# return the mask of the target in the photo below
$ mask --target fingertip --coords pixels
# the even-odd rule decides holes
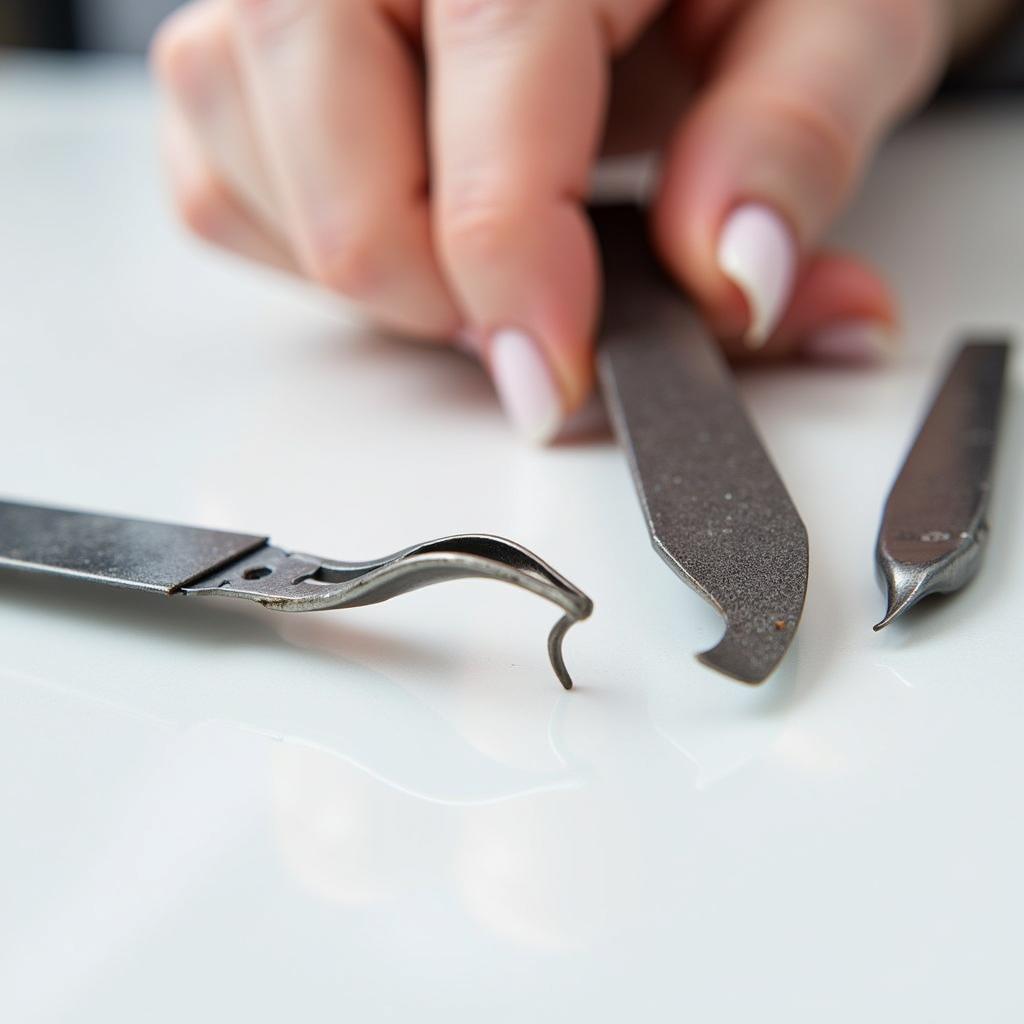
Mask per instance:
[[[786,339],[801,356],[815,362],[851,365],[881,364],[895,357],[900,347],[901,331],[898,301],[884,278],[873,268],[857,257],[836,253],[821,253],[809,266],[797,294],[790,323],[786,325]]]
[[[796,281],[792,303],[778,328],[762,349],[754,353],[737,338],[727,338],[723,344],[730,358],[741,360],[753,357],[768,359],[802,357],[815,362],[846,364],[867,364],[885,361],[899,351],[900,319],[897,300],[883,277],[860,258],[842,253],[823,252],[814,255],[807,260]]]
[[[556,438],[567,417],[562,395],[543,349],[536,339],[525,331],[517,328],[502,328],[495,333],[490,343],[489,358],[490,369],[501,404],[510,422],[524,440],[538,446],[547,445]]]
[[[814,362],[851,365],[870,365],[886,362],[894,356],[898,346],[898,338],[893,330],[878,322],[867,320],[851,320],[828,325],[811,334],[800,346],[800,354]]]
[[[557,438],[565,421],[585,402],[593,387],[593,341],[597,310],[599,272],[597,250],[589,222],[574,198],[539,205],[526,216],[492,215],[486,223],[477,223],[471,236],[440,224],[440,230],[447,235],[442,246],[446,267],[468,319],[462,342],[479,351],[489,369],[498,395],[512,425],[530,442],[543,444]]]
[[[746,303],[748,325],[744,340],[753,351],[762,348],[776,329],[791,300],[798,263],[797,245],[792,233],[781,216],[768,205],[761,203],[746,203],[735,209],[723,225],[716,253],[719,270],[742,291]]]

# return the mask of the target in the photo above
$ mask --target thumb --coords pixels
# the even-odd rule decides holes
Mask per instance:
[[[753,4],[733,28],[716,71],[677,130],[668,153],[656,209],[655,228],[662,254],[702,305],[713,327],[724,337],[743,338],[748,348],[760,348],[770,340],[792,301],[804,256],[811,252],[852,191],[883,134],[923,94],[940,69],[948,32],[938,4],[923,0],[766,0]]]

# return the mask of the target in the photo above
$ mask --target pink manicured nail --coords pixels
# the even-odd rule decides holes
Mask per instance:
[[[797,264],[797,247],[789,229],[780,216],[767,206],[755,203],[742,206],[731,215],[724,226],[719,243],[718,259],[721,269],[742,291],[749,305],[751,320],[746,339],[748,346],[756,349],[764,345],[775,330],[791,299]]]
[[[849,321],[823,329],[806,340],[801,349],[807,357],[818,361],[857,364],[877,363],[891,356],[896,345],[892,332],[882,325],[868,321]]]
[[[556,436],[564,420],[562,398],[547,362],[537,344],[529,335],[518,329],[499,330],[492,338],[490,350],[490,366],[500,400],[509,418],[525,439],[536,444],[546,444]]]

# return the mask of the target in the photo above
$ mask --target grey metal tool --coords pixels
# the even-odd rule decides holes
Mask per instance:
[[[761,683],[777,667],[792,642],[802,614],[808,577],[808,541],[805,527],[743,407],[730,372],[714,340],[707,333],[689,302],[658,264],[649,247],[643,215],[636,206],[610,206],[592,210],[603,252],[606,276],[606,307],[599,353],[599,369],[615,427],[629,459],[654,546],[671,568],[724,615],[727,630],[718,646],[698,657],[701,662],[747,684]]]
[[[966,342],[959,350],[889,495],[877,543],[877,564],[887,592],[887,613],[874,629],[881,630],[928,594],[954,592],[968,583],[980,569],[989,533],[987,514],[992,487],[1000,417],[1010,345],[1003,340]]]
[[[591,599],[529,551],[509,541],[487,535],[460,535],[419,545],[375,561],[348,563],[288,552],[268,544],[268,538],[0,501],[0,568],[27,570],[171,595],[234,598],[255,602],[275,611],[306,612],[372,605],[432,584],[466,578],[485,578],[512,584],[553,602],[564,612],[548,637],[549,660],[566,690],[573,686],[562,656],[562,642],[570,626],[592,614]]]

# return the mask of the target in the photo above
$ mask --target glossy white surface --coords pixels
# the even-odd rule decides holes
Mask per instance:
[[[804,623],[791,658],[764,688],[750,691],[703,670],[691,656],[717,639],[717,619],[650,551],[623,459],[609,441],[531,452],[506,430],[481,371],[461,356],[370,337],[321,298],[197,248],[171,225],[157,179],[149,89],[131,64],[68,68],[0,62],[0,382],[0,491],[10,496],[272,534],[277,542],[340,557],[368,557],[460,529],[503,533],[531,546],[593,595],[597,614],[567,641],[577,692],[561,693],[545,661],[549,606],[491,583],[455,583],[376,608],[307,618],[5,576],[0,583],[0,1019],[9,1022],[520,1020],[1011,1021],[1024,1013],[1019,975],[1024,747],[1022,474],[1024,357],[1017,361],[989,562],[976,586],[877,637],[870,630],[883,608],[871,557],[882,500],[959,327],[1024,323],[1021,105],[936,113],[893,143],[840,234],[889,270],[907,306],[907,352],[883,373],[799,368],[745,375],[741,385],[810,529],[813,568]]]

